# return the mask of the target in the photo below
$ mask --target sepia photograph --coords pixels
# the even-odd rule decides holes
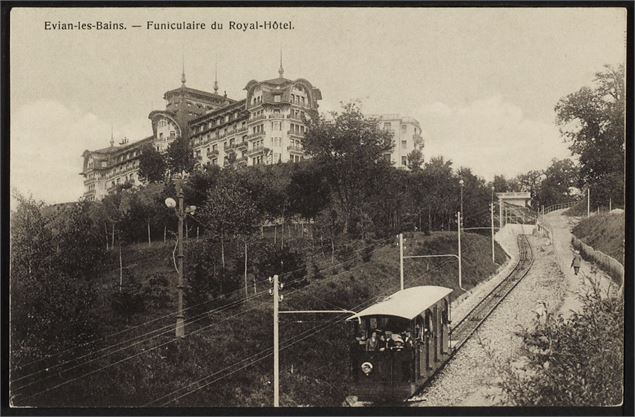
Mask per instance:
[[[170,4],[91,7],[2,3],[3,34],[3,227],[3,345],[3,414],[28,414],[50,409],[111,414],[111,410],[177,414],[308,413],[336,408],[341,413],[453,414],[471,407],[514,415],[531,406],[553,415],[574,406],[580,414],[632,414],[632,309],[632,152],[625,144],[632,133],[631,2],[548,7],[543,4],[405,5],[394,7],[294,4],[181,7]]]

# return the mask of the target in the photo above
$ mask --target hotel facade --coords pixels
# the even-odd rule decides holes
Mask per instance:
[[[145,146],[152,146],[161,153],[165,152],[170,144],[178,138],[185,137],[190,141],[194,157],[200,166],[213,165],[223,166],[236,164],[249,166],[282,162],[296,162],[304,159],[303,140],[308,120],[318,116],[318,101],[322,99],[321,91],[304,78],[291,80],[284,77],[284,71],[281,63],[277,78],[264,81],[250,80],[245,87],[245,99],[235,100],[218,93],[218,81],[214,81],[213,93],[187,87],[184,71],[181,78],[181,87],[163,93],[166,104],[165,110],[153,110],[149,115],[152,127],[152,135],[131,143],[126,139],[119,141],[117,146],[111,134],[110,146],[101,149],[83,151],[84,198],[88,200],[100,200],[123,184],[140,185],[139,170],[139,158]],[[388,157],[396,166],[405,167],[404,157],[414,149],[422,149],[421,128],[416,120],[395,115],[381,115],[376,117],[383,127],[392,130],[395,140],[395,149]]]

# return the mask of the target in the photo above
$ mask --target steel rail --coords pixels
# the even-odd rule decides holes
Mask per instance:
[[[511,272],[471,309],[458,323],[450,332],[450,341],[452,335],[459,334],[460,336],[449,355],[434,371],[432,375],[420,386],[415,395],[421,394],[424,390],[437,376],[440,372],[451,360],[460,349],[490,316],[507,296],[522,280],[529,272],[534,261],[533,251],[525,235],[518,235],[519,251],[519,258]],[[480,316],[475,313],[485,313]]]

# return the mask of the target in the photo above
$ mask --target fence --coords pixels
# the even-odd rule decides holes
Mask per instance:
[[[624,267],[619,261],[604,253],[591,247],[576,237],[572,235],[572,244],[574,248],[579,249],[583,257],[596,263],[611,276],[617,280],[621,286],[621,290],[623,290],[624,280]]]
[[[553,234],[551,229],[550,228],[550,227],[538,220],[536,223],[536,228],[534,229],[536,233],[540,236],[548,238],[551,243]]]
[[[562,209],[569,208],[581,202],[583,200],[576,200],[568,202],[557,204],[546,207],[542,210],[542,214],[544,215],[545,214],[553,211]]]

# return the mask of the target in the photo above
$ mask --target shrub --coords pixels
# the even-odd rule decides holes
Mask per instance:
[[[143,285],[142,291],[146,305],[154,309],[160,309],[168,307],[171,301],[169,286],[169,280],[164,273],[155,273]]]
[[[546,320],[537,324],[534,330],[521,332],[524,342],[524,362],[522,366],[508,367],[504,370],[502,386],[505,394],[514,405],[521,406],[605,406],[621,404],[623,396],[624,348],[623,344],[624,312],[622,298],[602,299],[599,289],[595,290],[584,298],[582,311],[574,314],[569,319],[547,315]]]
[[[371,260],[374,249],[375,251],[375,247],[374,245],[370,245],[366,247],[362,250],[362,252],[361,257],[363,262],[368,262]]]
[[[120,291],[115,292],[112,297],[111,306],[114,313],[118,316],[128,320],[135,314],[141,313],[145,310],[143,292],[142,294],[141,286],[137,284],[129,284],[122,287]]]

